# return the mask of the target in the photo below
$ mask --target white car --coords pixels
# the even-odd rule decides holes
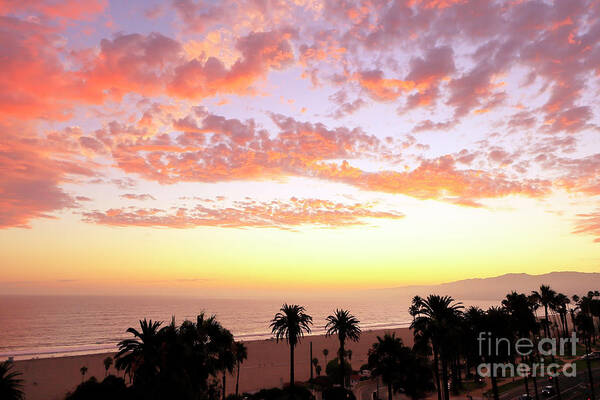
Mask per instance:
[[[580,359],[587,360],[587,359],[591,360],[595,360],[600,359],[600,351],[595,351],[588,354],[583,355]]]

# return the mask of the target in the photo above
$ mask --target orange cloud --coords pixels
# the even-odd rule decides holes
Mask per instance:
[[[119,35],[111,40],[103,39],[100,44],[100,51],[98,55],[85,63],[85,69],[81,73],[86,80],[86,86],[96,92],[101,93],[106,91],[115,99],[121,99],[124,94],[134,92],[146,95],[155,95],[164,91],[165,82],[170,79],[170,68],[174,63],[183,62],[181,45],[176,41],[157,33],[146,35],[137,34]]]
[[[365,172],[351,166],[345,162],[340,165],[332,164],[320,164],[315,172],[317,176],[324,178],[351,184],[362,189],[398,194],[402,194],[421,199],[433,199],[445,201],[456,202],[455,198],[461,199],[461,204],[466,205],[480,199],[504,197],[510,195],[518,195],[537,198],[550,194],[551,182],[543,180],[524,180],[520,182],[509,179],[503,175],[495,174],[480,170],[460,170],[455,168],[456,161],[450,156],[444,156],[436,159],[423,161],[417,168],[407,172],[388,171],[372,172]]]
[[[145,96],[168,95],[189,99],[200,99],[217,95],[231,93],[245,95],[254,93],[252,86],[256,81],[265,78],[269,71],[286,68],[294,61],[294,53],[289,40],[296,32],[288,29],[266,32],[253,32],[236,40],[236,48],[242,55],[229,69],[216,57],[187,59],[180,43],[159,33],[118,35],[111,39],[102,39],[98,53],[92,50],[68,52],[63,48],[61,37],[55,28],[10,17],[0,17],[0,45],[3,49],[2,73],[0,77],[0,114],[23,119],[37,118],[66,120],[71,118],[74,106],[90,104],[103,104],[107,99],[120,100],[126,93],[137,93]]]
[[[52,119],[67,119],[71,117],[71,112],[74,102],[82,101],[86,102],[97,101],[102,97],[98,94],[90,92],[82,79],[75,74],[64,69],[61,60],[60,37],[55,29],[9,17],[0,17],[0,48],[2,48],[2,62],[0,68],[0,115],[28,119],[38,117]]]
[[[86,201],[86,197],[74,198],[63,190],[60,186],[72,176],[94,176],[95,172],[87,163],[69,161],[51,157],[56,155],[52,150],[67,154],[71,152],[70,146],[60,142],[61,138],[55,137],[47,142],[34,137],[26,138],[15,137],[11,134],[11,130],[25,131],[28,127],[22,126],[1,126],[0,131],[0,228],[17,227],[29,227],[29,221],[36,218],[53,218],[52,213],[58,210],[76,207],[78,201]]]
[[[272,69],[281,69],[291,64],[294,59],[294,53],[288,40],[295,33],[289,31],[277,31],[252,33],[238,40],[236,46],[243,56],[228,69],[218,58],[210,57],[205,60],[194,59],[176,67],[172,81],[167,86],[167,92],[173,96],[195,99],[213,96],[218,93],[227,93],[248,94],[252,93],[251,85],[257,80],[265,77],[267,72]]]
[[[385,155],[396,154],[387,144],[359,129],[350,130],[346,128],[329,129],[322,125],[303,122],[277,114],[271,116],[279,131],[274,137],[258,127],[252,120],[244,122],[208,114],[199,124],[190,116],[176,122],[183,133],[165,146],[183,146],[190,149],[200,145],[201,150],[153,151],[147,152],[149,143],[142,147],[135,143],[113,147],[113,157],[124,172],[141,174],[144,178],[166,183],[185,181],[215,182],[242,179],[266,179],[281,176],[296,176],[315,177],[331,181],[345,183],[367,190],[403,194],[421,199],[431,199],[478,206],[477,200],[515,195],[542,197],[548,194],[552,186],[552,182],[542,179],[510,179],[505,175],[490,171],[457,168],[456,162],[464,163],[465,155],[459,155],[458,160],[449,155],[429,160],[424,160],[416,168],[406,171],[383,170],[368,172],[352,166],[346,161],[338,165],[337,160],[366,159],[380,160]],[[503,165],[512,164],[511,154],[498,149],[490,152],[490,159]]]
[[[577,214],[578,219],[575,225],[575,230],[572,232],[575,234],[583,234],[595,236],[594,242],[600,243],[600,210],[591,213],[583,214]]]
[[[356,78],[361,86],[361,87],[365,89],[373,99],[380,101],[391,101],[395,100],[402,95],[413,90],[417,87],[416,83],[412,81],[405,81],[397,79],[387,79],[383,77],[383,71],[379,70],[372,70],[359,73]]]
[[[9,14],[17,12],[27,12],[39,14],[45,17],[52,18],[64,18],[74,20],[86,20],[102,12],[107,8],[108,0],[56,0],[50,1],[28,0],[21,0],[17,1],[9,0],[0,0],[0,14]]]
[[[200,226],[210,226],[244,228],[249,227],[288,229],[310,225],[334,228],[339,227],[365,224],[367,219],[379,218],[390,219],[398,219],[403,218],[403,214],[395,211],[383,211],[375,209],[374,204],[360,203],[345,204],[321,199],[300,199],[293,197],[286,201],[276,200],[265,202],[247,200],[234,202],[231,206],[225,206],[219,201],[210,200],[202,202],[192,208],[179,207],[171,212],[157,209],[141,209],[135,208],[111,209],[104,212],[99,211],[85,212],[83,216],[85,221],[98,224],[118,226],[145,226],[156,227],[189,228]]]

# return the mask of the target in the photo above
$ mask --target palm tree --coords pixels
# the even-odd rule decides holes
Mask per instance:
[[[217,398],[218,387],[209,381],[209,377],[215,380],[220,375],[223,379],[220,393],[222,397],[226,392],[226,375],[233,372],[235,365],[235,349],[233,335],[219,323],[214,315],[208,316],[204,313],[197,315],[196,322],[185,320],[178,329],[168,329],[166,333],[161,333],[162,337],[174,335],[166,340],[167,344],[175,340],[173,344],[169,345],[167,357],[169,370],[162,374],[175,381],[183,379],[193,393],[206,394],[210,397]]]
[[[324,357],[325,361],[324,365],[327,366],[327,357],[329,353],[328,349],[324,348],[322,352],[323,352]]]
[[[416,345],[426,346],[425,344],[430,342],[433,351],[434,361],[433,367],[438,389],[438,399],[441,399],[441,389],[443,389],[444,399],[449,400],[448,375],[448,361],[450,360],[451,350],[454,344],[451,338],[454,331],[459,325],[459,318],[462,312],[463,307],[461,303],[456,303],[452,297],[435,295],[430,295],[425,299],[421,299],[416,303],[419,307],[418,312],[418,316],[411,325],[415,338]],[[440,383],[438,368],[439,367],[438,360],[441,361],[441,369],[442,375]]]
[[[341,376],[341,384],[343,388],[345,385],[345,379],[344,362],[346,353],[345,348],[345,344],[346,340],[359,341],[361,332],[358,319],[350,314],[348,310],[337,309],[334,313],[326,318],[327,322],[326,327],[326,336],[338,335],[340,345],[338,353],[338,358],[340,366]]]
[[[555,302],[556,292],[547,285],[541,285],[539,291],[532,291],[532,298],[539,304],[544,307],[545,316],[544,327],[545,336],[548,337],[550,336],[549,325],[548,308],[552,306]]]
[[[119,351],[115,358],[115,365],[118,369],[122,369],[132,378],[134,382],[139,381],[149,382],[155,377],[159,370],[161,340],[160,335],[161,332],[160,327],[162,322],[153,321],[144,319],[139,321],[140,327],[140,332],[132,327],[128,328],[127,332],[132,334],[135,338],[122,340],[118,345]]]
[[[378,335],[377,342],[373,344],[368,353],[368,365],[375,377],[381,377],[383,383],[387,386],[388,396],[388,400],[392,399],[394,386],[397,382],[401,373],[402,366],[401,359],[404,358],[402,354],[406,351],[401,338],[397,338],[394,333],[390,334],[386,333],[383,338]]]
[[[8,400],[20,400],[24,399],[24,394],[22,390],[23,382],[20,377],[23,373],[13,370],[14,364],[8,360],[4,362],[0,363],[0,398]]]
[[[579,334],[584,340],[586,350],[586,354],[590,354],[592,350],[592,342],[591,338],[594,334],[594,325],[592,317],[580,311],[575,318],[576,328]],[[590,357],[586,357],[586,361],[588,373],[588,379],[591,390],[591,400],[595,400],[594,388],[593,381],[593,376],[591,366]]]
[[[551,306],[551,309],[559,314],[561,324],[562,336],[566,337],[568,334],[567,318],[568,310],[567,306],[570,304],[570,300],[567,296],[562,293],[557,293]]]
[[[411,305],[408,310],[409,314],[413,317],[413,322],[419,314],[420,304],[421,306],[422,298],[417,295],[413,297]]]
[[[232,374],[236,363],[235,354],[235,343],[234,338],[231,332],[223,327],[217,320],[215,314],[208,317],[204,313],[200,313],[197,317],[195,328],[195,339],[199,341],[200,346],[196,346],[200,356],[204,358],[207,367],[206,372],[213,374],[218,371],[222,374],[222,396],[223,400],[226,398],[226,384],[227,374]]]
[[[277,342],[281,340],[285,339],[290,348],[290,386],[294,387],[294,350],[304,333],[311,333],[310,325],[312,325],[312,317],[305,313],[305,308],[301,306],[284,304],[280,310],[273,319],[270,325],[273,334],[275,334]]]
[[[89,369],[85,366],[83,366],[80,368],[80,372],[82,376],[82,383],[84,382],[84,378],[88,370]]]
[[[510,326],[510,316],[505,308],[491,307],[486,313],[484,319],[484,325],[485,331],[490,333],[489,339],[491,343],[498,343],[497,340],[501,338],[509,339],[512,343],[514,333]],[[499,395],[497,381],[497,371],[494,367],[495,364],[502,363],[508,361],[510,357],[510,349],[507,349],[506,346],[498,346],[490,352],[484,352],[483,356],[489,364],[491,369],[491,379],[493,396],[495,400],[499,400]]]
[[[417,356],[415,352],[411,350],[410,357],[406,361],[405,376],[402,384],[402,388],[405,394],[412,399],[416,400],[425,398],[427,393],[435,389],[431,368],[428,362],[427,358]]]
[[[545,318],[544,323],[544,327],[545,337],[548,338],[551,336],[550,331],[550,323],[548,313],[548,308],[555,307],[556,301],[557,293],[547,285],[541,285],[539,291],[532,291],[532,298],[539,304],[544,307]],[[561,398],[560,388],[558,375],[553,379],[557,394],[558,400],[562,399]],[[551,354],[551,360],[554,364],[554,354]]]
[[[600,300],[594,298],[594,296],[599,296],[598,292],[592,291],[588,291],[587,295],[582,296],[582,297],[577,299],[577,308],[581,310],[585,314],[592,318],[592,324],[594,324],[593,317],[598,316],[599,306]],[[596,334],[595,333],[595,328],[592,337],[592,344],[596,345],[595,344]]]
[[[527,296],[513,291],[502,301],[502,306],[510,314],[510,320],[513,331],[518,332],[520,338],[530,338],[538,329],[538,324],[529,300]],[[523,380],[525,386],[526,394],[529,395],[529,381],[526,373]],[[521,356],[522,362],[527,363],[527,356]]]
[[[433,388],[433,384],[430,367],[426,363],[425,359],[417,356],[415,352],[408,347],[404,346],[402,340],[393,334],[386,333],[383,338],[378,336],[377,342],[373,344],[368,354],[368,364],[374,376],[382,379],[383,383],[387,386],[388,400],[391,400],[395,392],[401,391],[406,395],[414,399],[423,398],[425,393]]]
[[[243,362],[247,359],[248,355],[246,346],[241,342],[235,342],[235,349],[234,349],[236,365],[237,365],[236,384],[236,389],[235,394],[238,399],[239,391],[239,385],[240,367]]]
[[[108,374],[108,371],[111,366],[112,366],[113,362],[113,361],[112,357],[106,357],[103,361],[103,362],[105,369],[105,378]]]

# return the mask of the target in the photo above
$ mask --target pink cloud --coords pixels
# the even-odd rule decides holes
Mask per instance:
[[[594,242],[600,243],[600,211],[598,210],[592,213],[582,214],[577,214],[578,219],[575,224],[575,230],[572,232],[575,234],[582,234],[595,236]]]
[[[179,97],[197,99],[212,96],[218,93],[252,94],[254,92],[251,86],[256,80],[265,78],[267,73],[271,70],[282,69],[292,64],[294,56],[289,40],[295,33],[291,29],[282,31],[254,32],[237,40],[236,47],[242,55],[230,68],[226,67],[223,62],[214,57],[209,57],[205,60],[194,59],[175,67],[173,79],[167,84],[167,93]]]
[[[167,210],[130,208],[111,209],[104,212],[98,211],[87,212],[83,213],[84,221],[97,224],[119,226],[148,226],[155,227],[188,228],[203,226],[210,226],[244,228],[254,227],[265,228],[291,229],[303,226],[319,226],[331,228],[366,224],[367,219],[398,219],[403,218],[403,214],[396,211],[387,211],[377,210],[373,204],[361,203],[346,204],[327,200],[315,199],[300,199],[293,197],[286,201],[276,200],[264,202],[249,200],[234,202],[233,206],[215,205],[215,201],[207,202],[202,202],[192,208],[179,207],[171,212]]]
[[[131,200],[138,200],[142,201],[151,200],[155,200],[157,199],[153,196],[149,194],[140,194],[128,193],[120,196],[121,198]]]
[[[85,20],[103,12],[107,8],[108,2],[105,0],[54,0],[50,1],[28,0],[0,0],[0,14],[6,14],[28,12],[39,14],[47,18],[64,18],[74,20]]]
[[[28,139],[15,137],[9,132],[13,129],[27,130],[24,126],[11,127],[1,126],[0,139],[0,228],[19,227],[30,227],[29,223],[32,219],[41,218],[53,218],[53,213],[59,210],[76,207],[76,201],[85,201],[85,198],[74,198],[61,188],[61,184],[67,180],[69,176],[94,176],[94,171],[85,164],[49,158],[41,142],[32,138]]]

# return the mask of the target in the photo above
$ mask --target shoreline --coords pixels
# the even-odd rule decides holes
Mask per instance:
[[[93,355],[102,354],[111,354],[111,348],[116,354],[117,348],[117,343],[111,344],[101,344],[102,347],[85,349],[82,347],[91,347],[95,345],[82,345],[78,348],[52,351],[52,350],[37,352],[25,350],[18,351],[11,353],[8,352],[0,353],[0,362],[11,359],[14,361],[23,361],[52,358],[56,358]],[[235,336],[235,341],[242,341],[246,343],[264,340],[274,340],[272,333],[249,333]],[[369,332],[375,330],[390,330],[408,328],[410,324],[408,321],[403,323],[391,324],[387,325],[382,323],[364,327],[362,327],[363,332]],[[307,338],[324,335],[324,332],[319,331],[318,333],[312,333],[304,337]]]
[[[14,361],[16,370],[23,373],[25,395],[28,400],[62,400],[68,391],[73,391],[82,380],[80,368],[85,365],[88,369],[85,379],[95,376],[99,380],[104,379],[105,371],[102,361],[108,356],[113,357],[116,351],[90,354],[28,359]],[[248,359],[242,364],[240,374],[240,392],[253,392],[263,388],[280,387],[289,379],[289,353],[287,344],[283,342],[277,343],[274,338],[244,341],[248,349]],[[325,371],[325,358],[322,351],[326,348],[329,352],[327,362],[334,358],[339,344],[336,337],[327,337],[321,333],[303,337],[296,349],[295,366],[297,379],[302,382],[310,378],[310,342],[313,344],[313,358],[317,358]],[[366,330],[362,332],[360,341],[348,343],[346,348],[352,351],[352,365],[355,370],[367,362],[368,350],[378,337],[388,333],[394,333],[404,341],[405,345],[412,346],[413,342],[412,333],[408,327],[397,327]],[[113,364],[108,373],[123,377],[123,372],[116,371]],[[227,393],[233,393],[235,385],[228,385]],[[235,372],[228,381],[234,383]]]

